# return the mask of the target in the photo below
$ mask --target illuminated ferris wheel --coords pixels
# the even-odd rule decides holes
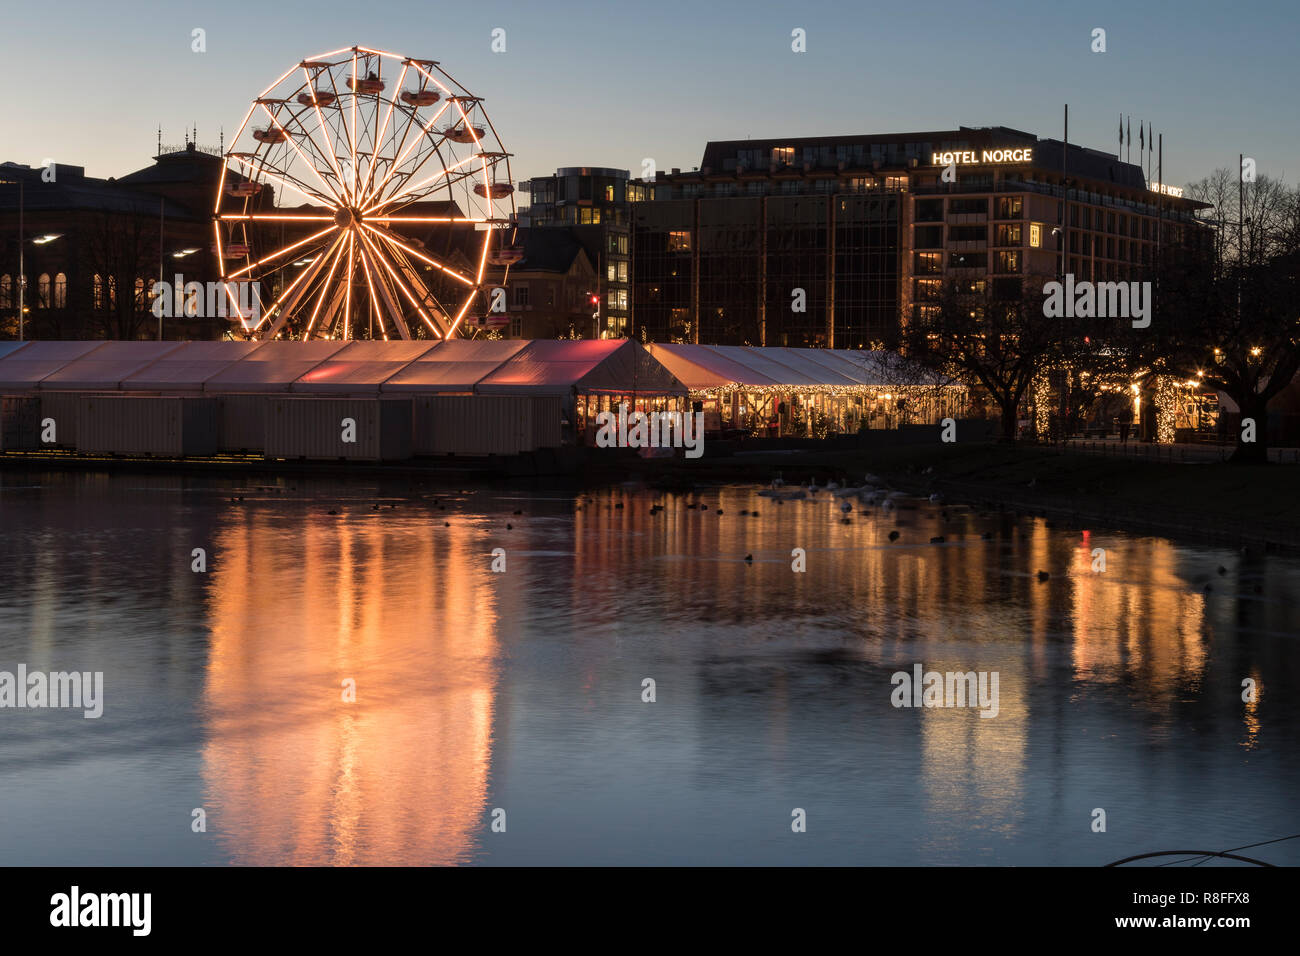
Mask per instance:
[[[484,278],[488,264],[508,266],[516,219],[508,156],[479,99],[434,62],[351,46],[305,60],[292,67],[254,100],[226,156],[215,208],[215,246],[230,305],[245,335],[255,338],[449,338],[462,329],[468,315],[489,306]],[[250,296],[237,283],[249,283]]]

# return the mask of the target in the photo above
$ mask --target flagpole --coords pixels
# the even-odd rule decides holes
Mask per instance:
[[[1068,104],[1064,105],[1064,139],[1062,157],[1062,195],[1063,199],[1062,208],[1061,239],[1062,247],[1061,270],[1061,277],[1063,282],[1069,270],[1068,258],[1069,254],[1068,233],[1069,218],[1067,169],[1068,155]]]
[[[24,198],[25,178],[19,174],[19,206],[18,229],[19,265],[18,290],[19,341],[25,340],[25,318],[24,314],[26,277],[24,259]]]

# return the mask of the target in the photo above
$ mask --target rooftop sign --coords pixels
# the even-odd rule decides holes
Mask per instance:
[[[1184,192],[1183,188],[1171,186],[1157,182],[1153,182],[1149,184],[1150,191],[1178,198],[1182,197]]]
[[[985,149],[981,151],[932,152],[932,165],[945,166],[957,164],[1020,163],[1033,161],[1033,149],[1029,147],[1021,148],[1003,148]]]

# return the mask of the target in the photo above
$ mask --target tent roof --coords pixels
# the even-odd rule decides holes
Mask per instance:
[[[641,394],[683,394],[688,390],[639,343],[625,339],[600,340],[534,340],[478,383],[474,391],[484,394],[568,394],[575,388],[581,391],[624,394],[634,391]]]
[[[292,384],[291,392],[336,393],[379,392],[383,383],[423,355],[439,347],[436,342],[427,340],[395,341],[355,341],[307,372]]]
[[[180,347],[123,380],[121,387],[125,390],[201,389],[206,381],[265,344],[261,342],[227,341],[198,341],[181,343]]]
[[[783,384],[730,357],[721,354],[712,347],[692,344],[653,344],[648,348],[654,356],[691,389],[701,390],[709,388],[726,386],[735,383],[760,386],[769,386]]]
[[[792,390],[811,385],[851,388],[914,384],[939,384],[942,378],[917,367],[898,354],[883,351],[843,350],[808,348],[730,346],[708,346],[688,344],[655,344],[648,347],[657,358],[693,390],[703,390],[734,385],[761,387],[789,386]]]
[[[288,391],[292,383],[348,345],[345,341],[321,340],[297,341],[272,340],[265,343],[245,357],[205,381],[204,391],[239,392]]]
[[[30,389],[36,387],[41,380],[73,361],[105,345],[103,341],[32,341],[25,347],[0,360],[0,388]]]
[[[154,362],[181,347],[181,343],[174,341],[108,341],[83,357],[74,360],[41,380],[39,387],[44,390],[118,390],[125,379],[146,368]]]
[[[422,391],[470,392],[474,385],[528,345],[526,340],[479,340],[451,339],[437,345],[382,383],[381,391],[386,392]]]
[[[831,350],[819,349],[778,347],[762,349],[762,353],[784,366],[818,384],[833,386],[854,386],[864,384],[859,377],[850,374],[850,369],[837,363],[824,361],[818,352],[826,353]]]
[[[28,341],[9,341],[5,342],[0,342],[0,359],[2,359],[28,344]]]

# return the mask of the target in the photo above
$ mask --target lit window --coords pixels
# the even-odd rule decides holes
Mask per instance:
[[[689,231],[673,231],[668,234],[668,251],[691,251],[691,236]]]
[[[51,277],[46,273],[42,273],[38,278],[38,292],[37,305],[41,308],[48,308],[50,304],[51,294]]]
[[[53,308],[60,309],[66,308],[67,292],[67,278],[65,273],[60,272],[55,275],[54,283]]]

